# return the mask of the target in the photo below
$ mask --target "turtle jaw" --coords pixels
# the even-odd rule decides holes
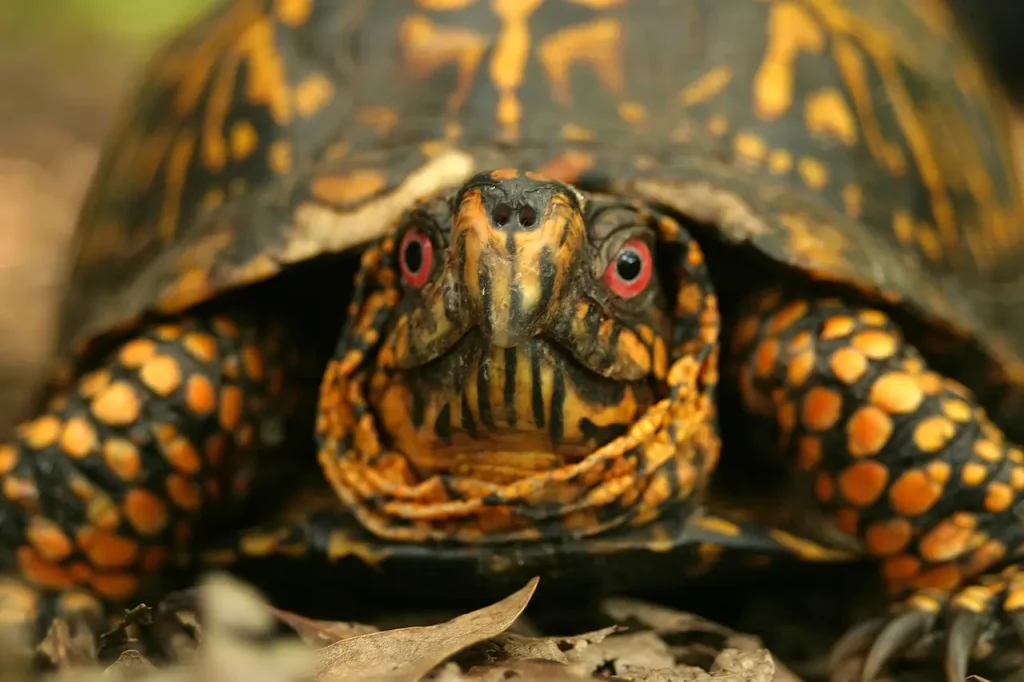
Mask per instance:
[[[580,365],[570,353],[543,338],[532,337],[511,348],[499,348],[477,327],[466,333],[448,353],[412,371],[378,370],[372,380],[368,401],[394,450],[403,453],[421,475],[451,475],[495,483],[504,483],[574,463],[625,432],[657,399],[656,387],[648,377],[627,382],[601,376]]]

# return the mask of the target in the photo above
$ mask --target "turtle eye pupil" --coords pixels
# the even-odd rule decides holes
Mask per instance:
[[[641,273],[643,266],[641,257],[634,249],[628,249],[621,252],[618,257],[616,265],[617,273],[620,278],[626,282],[630,282],[636,279]]]
[[[421,242],[417,240],[410,240],[407,244],[404,256],[406,268],[412,273],[418,273],[421,269],[423,265],[423,248]]]

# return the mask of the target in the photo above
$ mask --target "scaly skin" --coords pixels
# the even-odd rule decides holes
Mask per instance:
[[[948,633],[944,667],[950,680],[964,680],[975,640],[992,619],[1008,619],[1024,636],[1024,581],[1020,576],[1024,527],[1015,512],[1024,498],[1024,450],[1007,440],[964,386],[929,369],[920,353],[904,340],[897,325],[881,311],[832,299],[804,299],[776,291],[758,297],[736,329],[734,353],[744,403],[749,412],[776,423],[780,453],[792,457],[818,503],[833,514],[837,528],[862,542],[865,553],[881,562],[882,574],[898,602],[894,619],[887,627],[854,633],[860,644],[869,649],[862,679],[873,680],[885,661],[934,630],[943,611],[952,610],[955,620]]]
[[[291,410],[299,408],[288,382],[301,373],[286,358],[295,347],[281,328],[226,314],[209,317],[186,317],[142,329],[95,369],[80,376],[71,388],[53,397],[41,413],[18,427],[16,439],[0,448],[0,568],[14,573],[0,584],[0,621],[34,622],[40,634],[54,616],[80,614],[99,627],[101,617],[140,598],[174,553],[188,549],[201,512],[225,511],[245,497],[257,460],[276,446]]]

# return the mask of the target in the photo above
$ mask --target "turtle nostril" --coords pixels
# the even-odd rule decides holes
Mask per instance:
[[[491,215],[493,221],[497,226],[502,227],[508,223],[511,217],[512,211],[511,207],[505,203],[499,203],[493,208]]]
[[[519,221],[521,226],[529,228],[535,224],[537,217],[537,212],[532,206],[525,206],[519,210]]]

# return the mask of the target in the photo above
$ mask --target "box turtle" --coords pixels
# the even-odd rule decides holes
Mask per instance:
[[[61,315],[58,369],[35,411],[0,449],[2,617],[44,625],[56,614],[108,614],[148,593],[176,565],[319,560],[408,589],[487,590],[533,575],[617,590],[714,571],[729,558],[807,562],[869,561],[891,590],[893,614],[854,630],[842,646],[865,652],[865,681],[918,641],[938,641],[948,680],[961,680],[982,638],[1024,633],[1022,392],[1024,325],[1020,310],[1024,215],[1010,157],[1008,108],[940,2],[923,0],[389,0],[236,0],[201,18],[161,53],[97,169],[73,244],[73,267]],[[759,462],[785,471],[786,492],[757,505],[713,493],[726,470],[748,487]]]

